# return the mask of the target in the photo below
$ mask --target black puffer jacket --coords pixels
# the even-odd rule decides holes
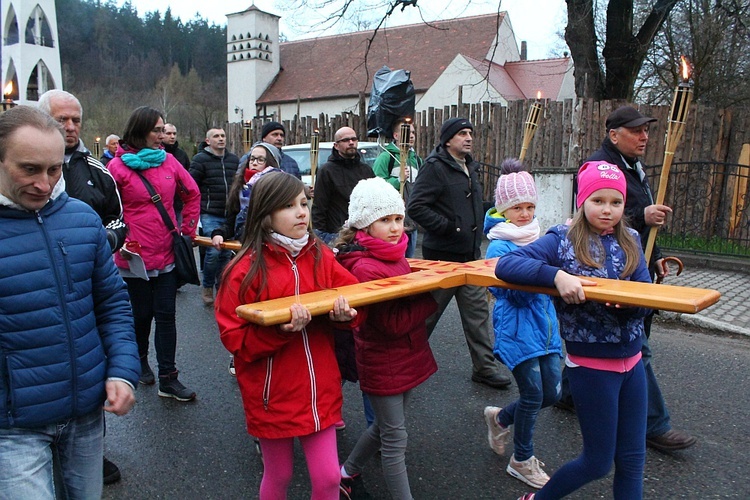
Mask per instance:
[[[202,143],[200,152],[194,156],[190,165],[190,173],[199,187],[201,194],[201,214],[208,214],[226,218],[226,200],[234,176],[239,166],[239,157],[227,151],[221,157],[214,154]]]
[[[440,260],[465,261],[481,258],[480,249],[485,210],[482,198],[483,190],[477,171],[478,165],[470,156],[466,155],[466,161],[469,172],[468,176],[442,145],[438,145],[426,159],[413,186],[408,202],[407,213],[411,218],[426,230],[422,247],[445,254]]]

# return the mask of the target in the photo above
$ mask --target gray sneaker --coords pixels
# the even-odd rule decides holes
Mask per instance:
[[[543,487],[548,482],[550,478],[541,467],[545,464],[539,460],[534,455],[527,460],[519,462],[515,460],[514,454],[512,456],[506,470],[508,474],[532,487],[539,489]]]
[[[184,402],[193,401],[196,397],[196,393],[188,389],[175,378],[160,377],[158,395],[167,398],[173,398],[179,401]]]
[[[503,455],[505,451],[505,442],[510,433],[510,427],[503,428],[497,421],[497,416],[501,409],[500,407],[488,406],[484,408],[484,416],[488,429],[488,439],[489,445],[494,452],[499,455]]]

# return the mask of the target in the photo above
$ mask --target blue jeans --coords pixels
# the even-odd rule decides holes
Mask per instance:
[[[539,409],[553,405],[559,398],[561,393],[560,378],[560,357],[556,354],[550,354],[526,360],[515,367],[512,372],[517,384],[519,392],[519,399],[503,408],[498,417],[498,422],[505,427],[514,424],[514,456],[517,461],[526,461],[534,455],[533,444],[533,432]]]
[[[166,376],[176,371],[175,359],[176,351],[176,295],[177,285],[175,270],[152,278],[148,281],[138,278],[125,278],[134,318],[136,338],[140,359],[148,358],[151,324],[155,319],[155,347],[157,358],[159,376]]]
[[[618,500],[642,499],[643,495],[643,477],[646,452],[645,448],[646,412],[647,402],[645,372],[641,361],[634,368],[624,374],[580,367],[568,369],[569,380],[583,440],[583,451],[578,457],[562,466],[535,496],[535,500],[557,499],[566,496],[589,482],[607,476],[614,461],[615,469],[613,488],[613,499]]]
[[[231,252],[227,250],[217,250],[212,246],[206,248],[205,259],[203,265],[203,288],[212,288],[220,282],[221,274],[224,268],[231,258]],[[209,214],[201,214],[200,217],[203,234],[210,238],[212,232],[220,226],[225,223],[226,218]]]
[[[406,258],[411,258],[414,256],[417,245],[418,231],[419,230],[415,229],[407,234],[409,240],[405,255]]]
[[[100,409],[80,417],[59,423],[31,429],[12,428],[0,430],[0,498],[35,499],[52,499],[56,497],[66,499],[98,499],[102,496],[103,415]],[[60,470],[61,484],[54,483],[54,468]]]

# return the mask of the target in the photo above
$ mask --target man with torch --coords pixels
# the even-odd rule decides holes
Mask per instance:
[[[658,120],[643,115],[633,107],[623,106],[611,113],[606,120],[606,136],[600,148],[584,161],[602,160],[617,165],[625,174],[627,185],[625,212],[629,225],[639,232],[642,245],[646,246],[649,231],[653,227],[661,227],[672,209],[666,205],[654,203],[654,198],[640,160],[645,151],[649,137],[649,124]],[[647,445],[661,451],[674,451],[687,448],[695,444],[696,438],[683,431],[672,429],[670,422],[670,417],[651,364],[652,354],[648,343],[653,317],[653,313],[644,319],[646,337],[643,342],[642,357],[646,373],[648,397]],[[652,273],[662,278],[669,273],[659,248],[655,247],[648,265]],[[573,405],[564,369],[563,376],[563,394],[558,406],[571,409]]]
[[[407,205],[412,185],[416,178],[423,161],[416,153],[414,149],[415,139],[415,129],[409,118],[403,118],[394,122],[391,135],[393,140],[386,145],[375,161],[373,168],[375,175],[384,179],[402,194],[404,201]],[[406,253],[407,258],[413,257],[416,249],[417,237],[418,236],[416,226],[411,220],[404,225],[409,238],[409,243]],[[408,223],[410,228],[405,227]]]

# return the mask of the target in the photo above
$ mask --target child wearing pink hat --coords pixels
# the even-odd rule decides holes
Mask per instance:
[[[647,397],[645,373],[641,359],[643,319],[650,310],[645,308],[625,307],[615,303],[587,303],[584,286],[597,284],[582,276],[651,282],[637,232],[627,227],[623,217],[626,192],[626,181],[622,171],[615,165],[600,161],[586,162],[579,170],[577,205],[579,209],[570,225],[553,226],[542,238],[503,257],[496,266],[496,277],[512,283],[556,288],[559,294],[555,301],[562,336],[565,341],[567,354],[565,362],[569,370],[569,381],[585,447],[578,457],[562,466],[538,492],[521,496],[523,500],[561,499],[591,481],[604,477],[615,463],[613,490],[614,499],[640,499],[643,494]]]
[[[561,380],[560,360],[562,351],[557,318],[551,296],[493,287],[489,290],[494,296],[493,323],[495,335],[494,355],[511,370],[519,389],[519,399],[504,407],[487,406],[483,412],[487,424],[489,445],[496,454],[504,455],[506,441],[513,431],[513,451],[506,469],[508,474],[535,488],[541,488],[550,479],[542,468],[543,463],[534,456],[533,435],[536,419],[541,408],[551,406],[560,398]],[[508,159],[503,162],[495,193],[495,207],[489,210],[485,217],[484,232],[490,240],[486,258],[501,257],[536,240],[540,237],[540,227],[534,214],[538,197],[533,178],[517,159]]]

